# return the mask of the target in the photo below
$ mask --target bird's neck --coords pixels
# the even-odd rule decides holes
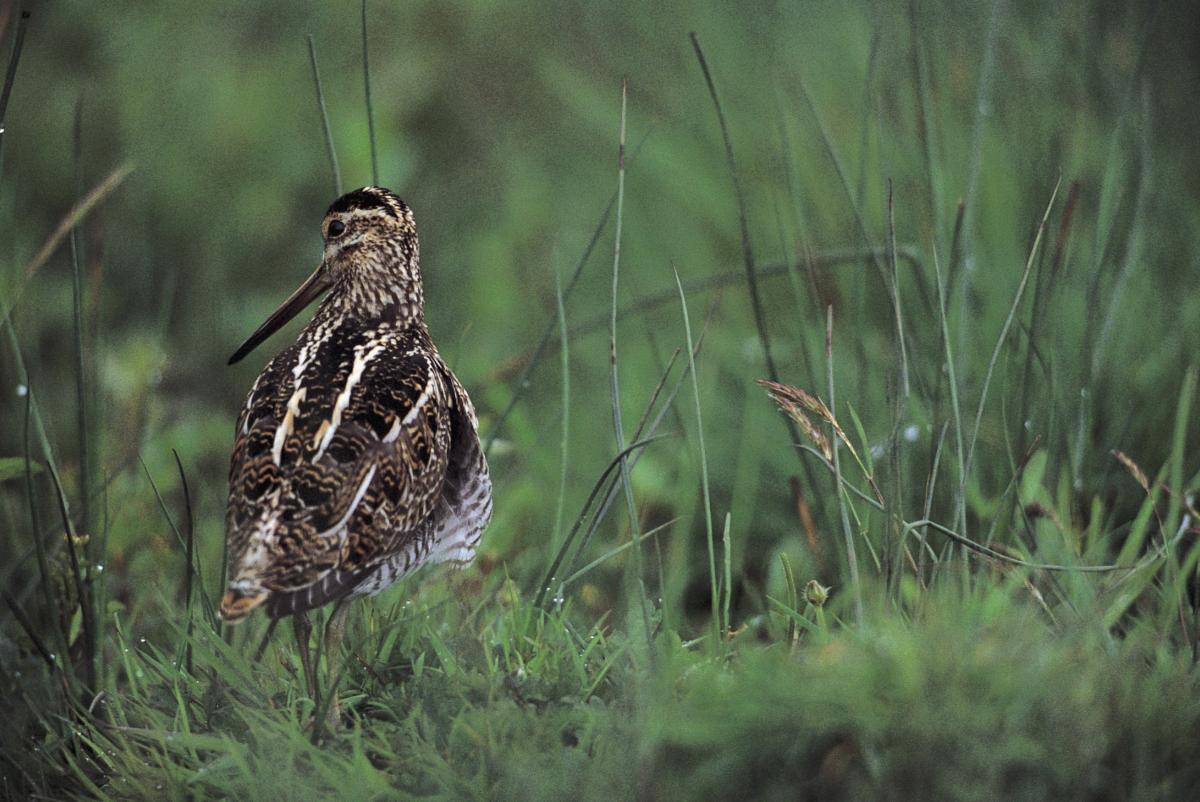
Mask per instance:
[[[424,324],[423,313],[423,292],[419,281],[404,283],[362,280],[368,277],[361,276],[354,279],[336,282],[320,305],[314,319],[346,318],[360,321],[365,324],[386,323],[402,328]]]

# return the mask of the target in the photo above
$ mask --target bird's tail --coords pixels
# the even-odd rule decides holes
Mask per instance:
[[[222,620],[229,623],[240,621],[269,598],[267,590],[261,587],[246,587],[244,583],[233,582],[224,594],[221,601],[219,611]]]

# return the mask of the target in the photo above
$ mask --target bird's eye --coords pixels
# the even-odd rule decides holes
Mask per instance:
[[[335,238],[341,236],[345,231],[346,227],[344,223],[338,219],[329,224],[328,231],[328,238]]]

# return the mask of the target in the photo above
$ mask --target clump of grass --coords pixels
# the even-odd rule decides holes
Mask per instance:
[[[1106,637],[1085,626],[1053,630],[998,587],[982,589],[966,598],[949,588],[934,592],[925,621],[913,626],[892,617],[873,617],[870,631],[844,631],[819,649],[804,650],[797,660],[783,660],[772,650],[743,652],[732,678],[716,670],[694,670],[684,688],[669,698],[659,697],[647,717],[655,737],[647,758],[648,795],[665,799],[717,798],[735,792],[751,798],[1034,798],[1051,799],[1128,798],[1153,787],[1163,798],[1186,798],[1200,778],[1187,734],[1200,720],[1196,678],[1179,656],[1145,659],[1144,651],[1106,652]],[[750,739],[754,750],[729,748]]]

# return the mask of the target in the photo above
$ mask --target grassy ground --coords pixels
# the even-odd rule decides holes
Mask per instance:
[[[1196,493],[1200,486],[1196,347],[1200,161],[1193,152],[1200,65],[1186,5],[1040,8],[1023,4],[765,7],[735,14],[716,3],[642,7],[368,5],[371,117],[364,106],[362,9],[357,3],[160,10],[118,18],[98,3],[35,7],[22,37],[17,8],[0,4],[0,27],[12,58],[0,108],[0,436],[0,790],[6,798],[901,799],[1194,799],[1200,792],[1200,625]],[[342,650],[341,729],[314,728],[330,689],[308,699],[288,626],[256,657],[267,622],[215,623],[231,421],[264,357],[227,370],[224,358],[313,266],[320,213],[336,193],[376,177],[416,209],[432,333],[477,402],[496,483],[496,515],[473,567],[427,571],[357,608]],[[311,33],[337,166],[330,165],[304,34]]]

